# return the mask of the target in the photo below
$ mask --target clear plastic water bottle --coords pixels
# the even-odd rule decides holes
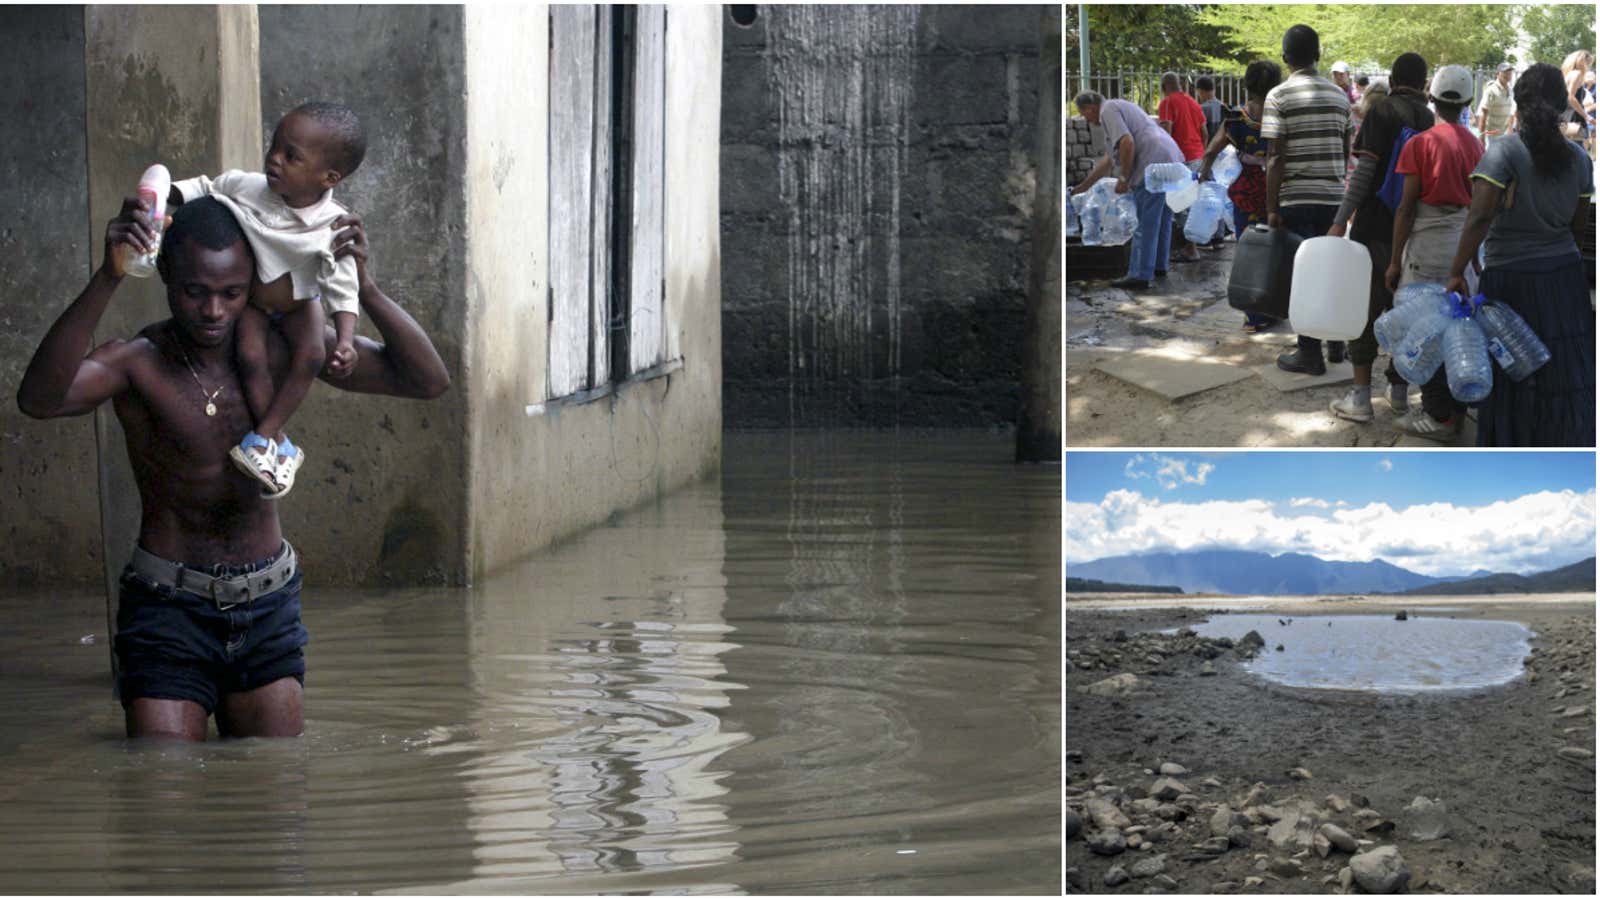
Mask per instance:
[[[160,242],[164,229],[165,209],[171,185],[170,174],[165,166],[158,163],[147,168],[139,180],[138,195],[149,205],[147,220],[155,232],[156,248],[148,253],[138,253],[131,247],[120,245],[117,251],[123,254],[122,269],[126,275],[145,279],[155,274]]]
[[[1145,188],[1151,192],[1162,193],[1179,190],[1187,182],[1193,179],[1193,175],[1186,165],[1179,163],[1155,163],[1147,166],[1145,173]]]
[[[1100,244],[1100,221],[1101,211],[1099,206],[1093,202],[1092,191],[1072,196],[1071,204],[1075,211],[1080,224],[1080,232],[1083,244],[1087,246],[1095,246]]]
[[[1487,301],[1478,310],[1474,317],[1484,334],[1488,352],[1512,381],[1520,381],[1550,360],[1549,350],[1525,321],[1507,306],[1496,301]]]
[[[1493,377],[1484,334],[1474,318],[1452,317],[1443,330],[1440,340],[1440,349],[1451,394],[1458,400],[1467,403],[1476,403],[1486,399],[1492,387]]]
[[[1433,376],[1441,364],[1440,334],[1451,321],[1450,315],[1443,309],[1435,307],[1419,317],[1394,348],[1391,353],[1394,364],[1400,375],[1410,384],[1423,384]]]
[[[1168,192],[1165,199],[1166,204],[1175,214],[1180,213],[1190,208],[1199,196],[1199,182],[1191,181],[1178,189]]]
[[[1137,209],[1131,198],[1124,195],[1118,197],[1105,209],[1102,220],[1100,240],[1103,245],[1112,246],[1123,244],[1131,240],[1138,226]]]
[[[1223,211],[1223,204],[1227,201],[1218,199],[1214,191],[1205,190],[1215,184],[1209,182],[1201,185],[1200,195],[1191,208],[1183,231],[1185,238],[1194,243],[1207,243],[1211,241],[1215,233],[1218,221]]]
[[[1064,206],[1064,219],[1063,232],[1066,237],[1077,237],[1081,233],[1080,222],[1074,204],[1069,197]]]
[[[1394,308],[1381,314],[1374,324],[1374,335],[1380,347],[1386,352],[1393,352],[1394,348],[1406,335],[1411,327],[1428,312],[1440,310],[1446,301],[1446,292],[1443,286],[1435,283],[1419,282],[1402,287],[1396,294]]]
[[[1242,164],[1239,160],[1235,148],[1230,145],[1224,149],[1213,164],[1212,169],[1212,176],[1215,181],[1225,187],[1230,186],[1239,176],[1242,172]]]

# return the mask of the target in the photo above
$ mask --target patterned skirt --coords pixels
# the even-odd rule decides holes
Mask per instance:
[[[1583,260],[1575,255],[1519,262],[1485,269],[1478,289],[1488,298],[1503,302],[1523,318],[1549,349],[1552,358],[1543,366],[1520,382],[1512,382],[1496,365],[1491,395],[1478,407],[1478,446],[1591,447],[1595,442],[1595,322]]]

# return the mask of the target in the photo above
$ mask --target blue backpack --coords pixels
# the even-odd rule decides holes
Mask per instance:
[[[1403,126],[1392,148],[1384,180],[1376,195],[1390,211],[1396,211],[1403,197],[1404,176],[1396,172],[1396,167],[1404,146],[1411,138],[1420,133],[1408,126]]]

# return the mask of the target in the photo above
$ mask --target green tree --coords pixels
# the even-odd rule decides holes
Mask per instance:
[[[1322,55],[1319,69],[1325,72],[1335,60],[1345,60],[1358,70],[1387,70],[1395,57],[1405,52],[1419,52],[1431,67],[1452,63],[1475,67],[1498,63],[1515,40],[1514,7],[1489,5],[1268,5],[1214,5],[1201,12],[1200,22],[1220,28],[1244,50],[1243,54],[1206,61],[1217,66],[1259,58],[1280,60],[1282,34],[1294,24],[1308,24],[1318,32]]]
[[[1568,54],[1577,49],[1589,49],[1592,53],[1596,45],[1595,19],[1594,6],[1590,3],[1566,5],[1526,5],[1518,7],[1517,11],[1521,16],[1521,29],[1527,33],[1530,58],[1513,60],[1520,65],[1542,62],[1559,65]]]
[[[1109,4],[1088,6],[1091,70],[1099,74],[1124,69],[1146,71],[1195,70],[1200,59],[1237,54],[1240,48],[1226,36],[1224,26],[1205,23],[1201,15],[1212,6],[1207,4],[1165,4],[1139,5]],[[1068,6],[1065,41],[1068,71],[1078,69],[1079,28],[1076,6]]]

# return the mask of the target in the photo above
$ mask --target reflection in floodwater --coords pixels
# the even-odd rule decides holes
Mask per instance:
[[[1415,693],[1480,688],[1506,683],[1522,674],[1524,658],[1530,653],[1533,632],[1519,622],[1447,619],[1415,614],[1400,622],[1391,615],[1307,616],[1228,614],[1215,616],[1191,628],[1204,637],[1240,638],[1253,629],[1263,636],[1267,648],[1246,666],[1247,670],[1275,682],[1296,687],[1362,690],[1389,693]]]
[[[97,597],[0,596],[0,801],[0,872],[17,892],[499,892],[1057,893],[1059,889],[1059,469],[1013,467],[1005,439],[940,436],[901,441],[879,435],[728,436],[724,474],[583,534],[472,590],[338,591],[308,587],[307,735],[300,740],[213,742],[202,746],[120,741],[120,712],[109,700],[103,636],[81,643],[105,621]]]

